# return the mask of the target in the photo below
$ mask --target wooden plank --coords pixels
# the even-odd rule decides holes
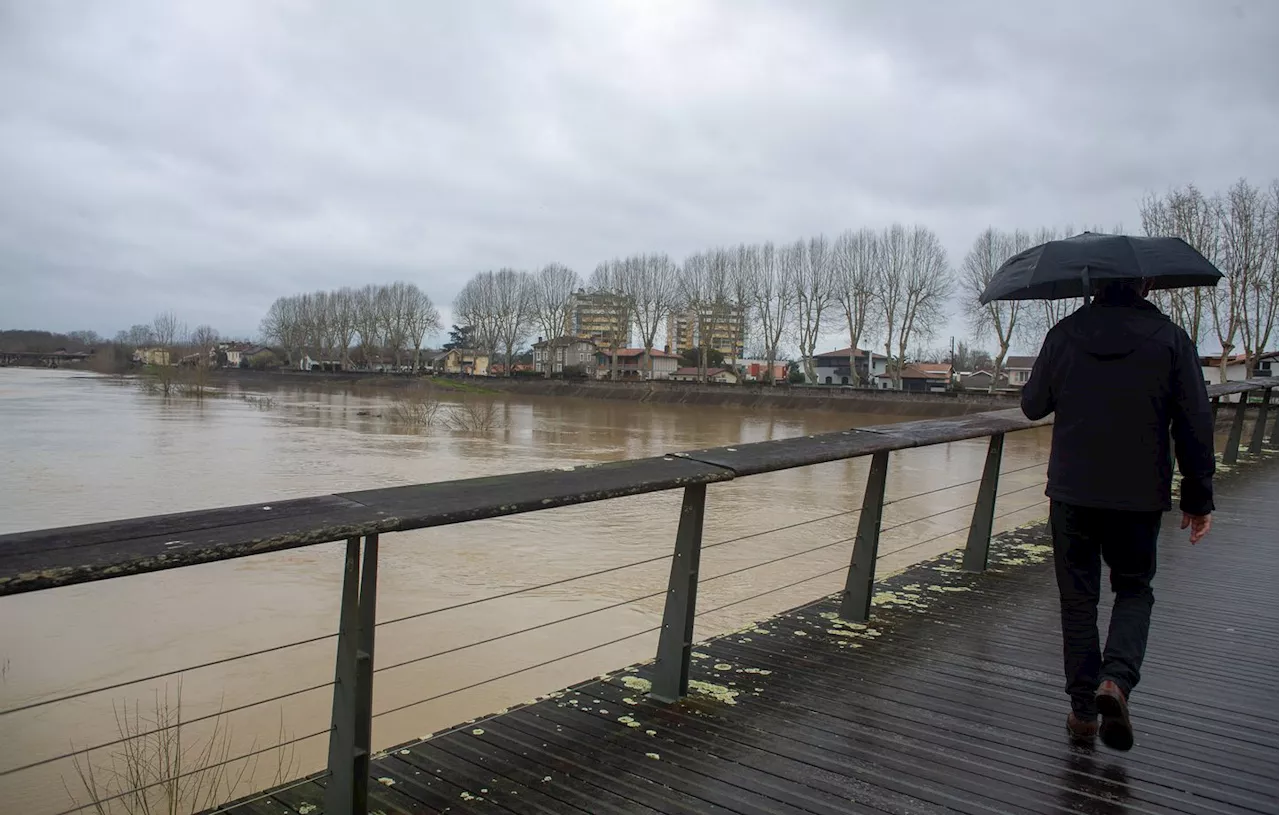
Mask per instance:
[[[389,531],[435,526],[597,501],[732,479],[732,474],[721,468],[670,456],[666,456],[508,475],[345,493],[337,496],[379,511],[397,522]]]
[[[164,535],[131,538],[123,541],[9,552],[5,540],[0,539],[0,596],[170,569],[300,547],[376,532],[386,523],[376,512],[353,502],[339,499],[336,504],[309,514],[278,518],[270,516],[255,522],[215,528],[201,527],[185,531],[173,530]]]
[[[559,761],[506,736],[501,729],[486,729],[483,740],[450,738],[436,739],[429,743],[435,748],[466,759],[481,766],[492,768],[500,775],[527,786],[538,786],[557,799],[566,803],[565,809],[571,811],[575,807],[600,815],[653,815],[658,811],[621,796],[608,779],[593,780],[577,775],[572,764]],[[573,784],[563,783],[571,777]]]
[[[203,530],[231,530],[238,526],[253,525],[268,517],[274,520],[309,515],[349,506],[351,502],[332,496],[320,496],[278,502],[227,507],[16,533],[0,536],[0,557],[66,548],[86,547],[103,544],[119,545],[133,540],[168,536],[179,537]]]
[[[450,754],[518,784],[541,789],[562,804],[561,811],[568,812],[580,811],[600,815],[655,815],[657,810],[641,806],[618,795],[612,790],[578,779],[574,785],[558,785],[553,783],[561,773],[558,768],[542,762],[538,753],[531,754],[498,734],[487,732],[488,738],[482,743],[457,739],[444,739],[428,743],[433,749]],[[417,745],[412,749],[416,751],[425,745]]]
[[[0,537],[0,596],[242,557],[345,539],[349,537],[443,525],[732,479],[732,473],[722,468],[670,456],[334,495],[275,504],[266,504],[21,533]]]
[[[900,450],[940,443],[986,437],[996,433],[1013,432],[1051,424],[1050,418],[1033,422],[1026,419],[1018,408],[948,418],[922,420],[846,430],[816,435],[683,452],[675,455],[731,469],[739,477],[868,455],[875,452]]]

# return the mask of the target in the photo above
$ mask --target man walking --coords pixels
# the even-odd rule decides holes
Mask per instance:
[[[1127,700],[1140,679],[1154,599],[1150,583],[1156,571],[1156,544],[1163,512],[1171,509],[1171,435],[1181,479],[1182,529],[1191,528],[1190,543],[1197,544],[1210,530],[1214,460],[1211,410],[1195,348],[1187,333],[1146,300],[1150,282],[1138,280],[1111,280],[1094,287],[1093,302],[1064,319],[1050,330],[1022,393],[1022,411],[1032,420],[1055,413],[1047,489],[1057,580],[1060,592],[1066,687],[1072,704],[1066,727],[1074,741],[1090,741],[1097,735],[1113,749],[1128,750],[1134,745]],[[1108,566],[1115,599],[1105,649],[1100,652],[1097,613],[1103,560]]]

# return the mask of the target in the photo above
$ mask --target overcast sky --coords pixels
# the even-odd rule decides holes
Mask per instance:
[[[981,228],[1100,223],[1139,228],[1136,204],[1142,193],[1192,181],[1215,190],[1242,176],[1264,184],[1277,175],[1277,2],[1227,0],[791,2],[371,2],[361,3],[0,0],[0,326],[113,332],[171,307],[189,324],[211,323],[225,334],[251,335],[274,297],[305,290],[405,279],[417,282],[444,309],[476,270],[564,261],[586,276],[599,260],[639,251],[687,252],[718,244],[775,240],[900,221],[928,224],[940,234],[955,266]],[[955,320],[939,332],[938,346],[963,327]]]

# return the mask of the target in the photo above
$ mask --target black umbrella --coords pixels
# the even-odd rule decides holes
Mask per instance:
[[[1028,249],[1008,259],[993,276],[980,297],[982,305],[995,300],[1052,299],[1080,298],[1091,292],[1091,283],[1112,279],[1149,279],[1154,289],[1180,288],[1215,285],[1223,275],[1212,263],[1182,239],[1173,237],[1140,237],[1087,232],[1068,238],[1051,241]]]

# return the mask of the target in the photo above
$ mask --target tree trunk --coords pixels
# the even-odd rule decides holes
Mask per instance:
[[[900,362],[895,365],[892,353],[892,344],[891,340],[886,340],[885,344],[886,354],[886,372],[890,377],[891,387],[897,388],[899,383],[898,377],[900,373]]]
[[[994,360],[993,364],[992,381],[988,392],[993,394],[997,386],[1000,373],[1009,348],[1009,341],[1001,341],[997,355]]]
[[[860,377],[857,370],[856,365],[857,346],[858,338],[855,334],[852,317],[847,316],[847,323],[851,342],[849,356],[850,376],[849,378],[850,384],[856,387],[860,384]],[[868,372],[870,375],[870,367]]]

